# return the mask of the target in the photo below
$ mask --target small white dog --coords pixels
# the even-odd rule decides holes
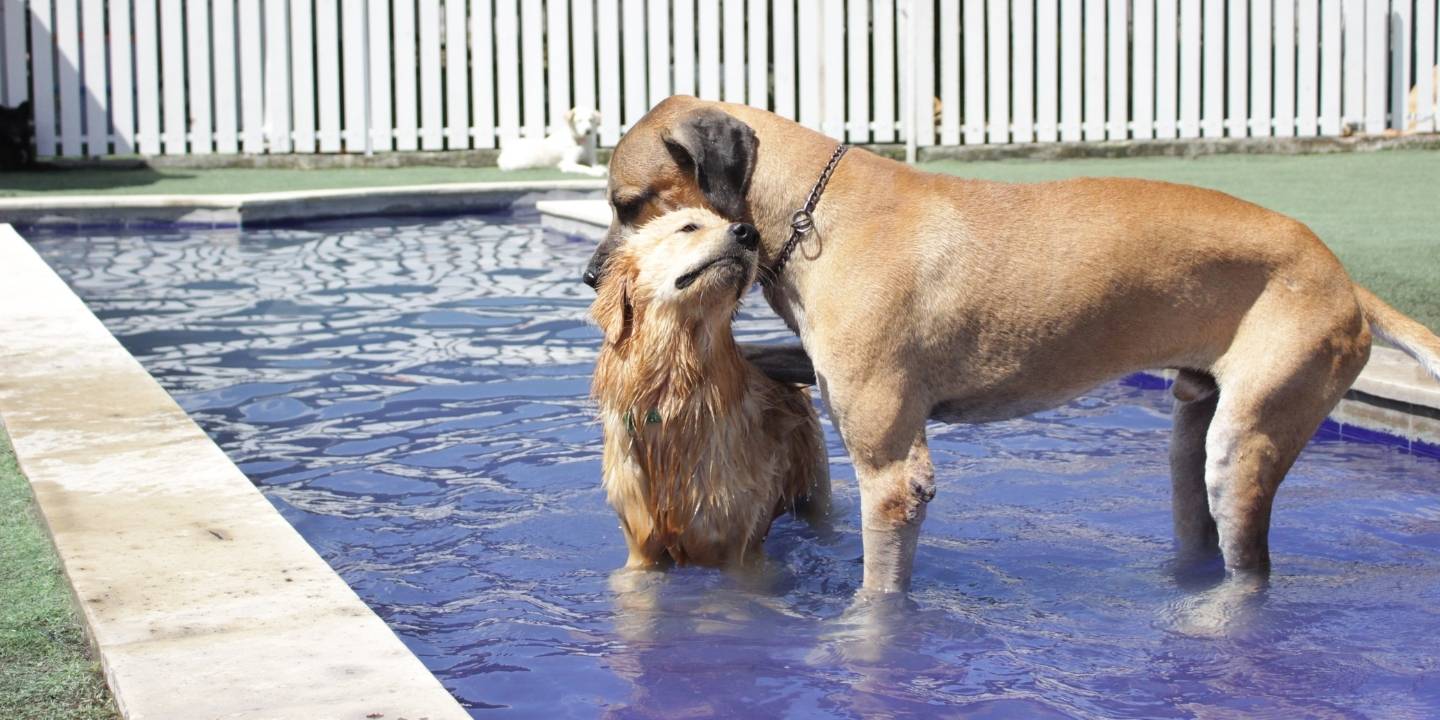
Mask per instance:
[[[521,169],[554,167],[564,172],[581,173],[599,177],[607,176],[607,168],[596,163],[596,134],[601,117],[599,112],[586,108],[575,108],[566,112],[564,125],[555,127],[548,136],[542,139],[526,138],[517,138],[506,143],[499,156],[497,164],[503,172]]]

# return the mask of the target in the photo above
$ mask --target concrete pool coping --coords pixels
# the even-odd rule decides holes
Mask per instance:
[[[162,195],[57,195],[10,198],[0,198],[0,222],[16,225],[107,226],[178,225],[185,226],[245,226],[346,217],[464,212],[492,212],[535,203],[538,199],[593,194],[606,188],[604,179],[461,183],[293,191],[262,193],[207,195],[166,194]]]
[[[1378,346],[1372,349],[1371,359],[1345,398],[1331,415],[1332,428],[1343,437],[1394,444],[1418,453],[1440,456],[1440,383],[1429,376],[1417,362],[1398,350]],[[544,228],[557,232],[597,241],[606,231],[611,221],[611,211],[606,201],[590,199],[549,199],[535,202]],[[1148,375],[1168,383],[1170,374],[1162,371],[1149,371]]]
[[[214,717],[237,718],[469,718],[468,713],[380,618],[345,583],[11,227],[0,224],[0,416],[72,588],[81,615],[119,709],[126,718]]]

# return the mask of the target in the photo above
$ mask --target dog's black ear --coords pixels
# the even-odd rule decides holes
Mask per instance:
[[[684,114],[662,136],[667,148],[678,163],[693,172],[702,194],[717,212],[733,221],[749,220],[746,198],[756,163],[758,140],[752,128],[729,114],[714,108],[697,108]]]

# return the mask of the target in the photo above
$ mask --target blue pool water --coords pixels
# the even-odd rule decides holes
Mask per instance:
[[[615,575],[626,551],[598,485],[600,441],[586,397],[599,334],[584,321],[592,292],[576,281],[591,245],[541,233],[532,216],[315,223],[301,228],[123,233],[31,231],[38,249],[315,547],[477,717],[1014,717],[1435,717],[1440,709],[1440,461],[1381,446],[1320,438],[1307,449],[1280,494],[1272,537],[1275,571],[1269,591],[1228,604],[1213,568],[1180,574],[1170,566],[1167,460],[1169,394],[1126,384],[1105,386],[1059,410],[986,426],[935,426],[931,440],[939,484],[919,553],[912,607],[850,606],[860,578],[857,495],[848,459],[827,425],[839,520],[835,534],[823,538],[793,519],[779,522],[767,547],[773,562],[764,577],[742,580],[709,571]],[[780,340],[788,334],[753,295],[736,328],[746,340]]]

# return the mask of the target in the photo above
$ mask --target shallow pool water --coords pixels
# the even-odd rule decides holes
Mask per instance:
[[[827,425],[839,521],[829,536],[786,518],[771,533],[768,574],[743,580],[708,571],[615,575],[625,548],[598,485],[600,441],[586,396],[599,334],[584,321],[592,293],[576,280],[592,246],[540,232],[533,216],[331,222],[286,229],[28,233],[39,250],[296,527],[477,717],[978,717],[1432,717],[1440,715],[1440,460],[1323,436],[1311,444],[1280,493],[1271,540],[1275,570],[1269,590],[1226,605],[1214,568],[1178,573],[1170,564],[1167,460],[1169,394],[1133,384],[1113,383],[1053,412],[985,426],[935,426],[931,438],[939,485],[919,551],[912,606],[850,605],[860,578],[857,495],[848,459]],[[736,327],[745,340],[781,340],[788,334],[754,295]]]

